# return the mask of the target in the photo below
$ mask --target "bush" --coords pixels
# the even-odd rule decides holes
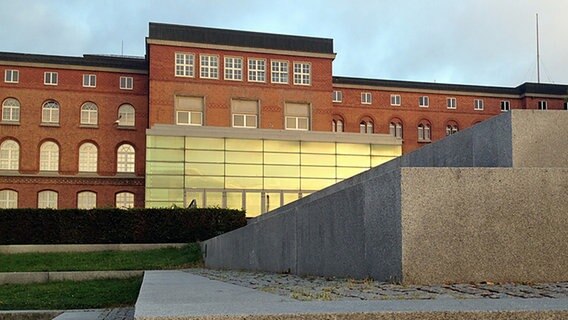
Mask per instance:
[[[124,210],[113,208],[107,209],[93,209],[89,210],[71,209],[56,210],[50,209],[0,209],[0,244],[94,244],[117,243],[186,243],[204,240],[246,225],[245,213],[241,210],[210,208],[187,209],[183,208],[137,209]]]

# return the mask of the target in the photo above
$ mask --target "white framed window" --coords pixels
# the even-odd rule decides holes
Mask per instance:
[[[17,208],[18,206],[18,192],[17,192],[13,190],[0,190],[0,209],[4,209]]]
[[[483,99],[474,99],[474,110],[483,110],[484,108],[484,103]]]
[[[393,94],[393,95],[390,96],[390,102],[391,106],[400,106],[401,104],[401,97],[402,96]]]
[[[44,72],[44,84],[47,85],[57,85],[58,83],[58,73],[56,72]]]
[[[225,80],[230,80],[241,81],[243,78],[243,59],[239,57],[225,57],[224,60],[225,64],[224,65],[224,76]]]
[[[97,202],[97,195],[95,192],[89,191],[82,191],[77,194],[77,208],[80,209],[91,209],[96,208]]]
[[[218,59],[220,58],[216,55],[210,55],[200,54],[200,78],[209,79],[218,79],[218,72],[219,64]]]
[[[83,87],[92,87],[92,88],[96,87],[96,75],[94,74],[83,74]]]
[[[58,103],[55,101],[48,101],[43,104],[42,109],[42,123],[47,124],[59,124],[60,111],[60,107]]]
[[[427,96],[420,96],[419,99],[419,107],[429,107],[429,97]]]
[[[121,192],[116,194],[115,199],[115,203],[116,207],[122,209],[126,209],[133,208],[134,206],[134,194],[130,192]]]
[[[287,116],[285,117],[286,125],[286,130],[309,130],[309,118],[307,117],[301,117]]]
[[[311,65],[310,63],[302,62],[295,62],[293,63],[294,71],[294,84],[297,85],[310,85],[311,83]]]
[[[250,58],[248,60],[248,81],[253,82],[266,82],[266,59]]]
[[[125,76],[121,76],[120,78],[119,85],[120,89],[125,90],[132,90],[133,88],[133,77]]]
[[[81,107],[81,114],[80,123],[81,125],[85,125],[96,126],[98,123],[98,109],[97,107],[94,103],[90,102],[86,102],[88,103],[84,103]]]
[[[133,106],[129,104],[124,104],[119,107],[118,112],[118,126],[131,127],[135,126],[135,110]]]
[[[117,172],[134,173],[135,171],[135,150],[133,146],[129,144],[123,144],[118,147],[117,154]]]
[[[202,126],[204,122],[203,119],[204,102],[203,97],[198,97],[176,96],[175,100],[176,106],[176,124],[181,125],[187,125]]]
[[[366,120],[364,120],[360,122],[360,133],[368,134],[372,134],[373,132],[373,128],[374,126],[372,121]]]
[[[232,124],[233,127],[242,128],[258,128],[258,122],[259,104],[257,100],[248,100],[232,99],[231,102]]]
[[[49,141],[43,143],[40,147],[40,171],[58,171],[59,165],[59,147],[56,143]]]
[[[343,121],[340,119],[333,119],[332,122],[332,132],[344,132],[344,128]]]
[[[285,103],[285,130],[310,130],[310,105],[302,103]]]
[[[457,107],[457,99],[452,97],[448,98],[447,99],[447,109],[456,109]]]
[[[459,130],[459,128],[457,124],[451,123],[446,125],[446,136],[449,136],[454,134],[458,132]]]
[[[547,105],[547,101],[545,100],[542,100],[538,101],[538,110],[546,110],[548,109]]]
[[[13,98],[8,98],[3,101],[2,106],[2,121],[5,122],[19,122],[20,120],[20,105],[19,101]]]
[[[175,77],[194,77],[195,54],[190,53],[175,53]]]
[[[92,143],[86,143],[82,144],[79,149],[79,172],[97,172],[98,154],[98,150],[97,146]]]
[[[4,141],[0,144],[0,170],[19,170],[19,159],[20,149],[19,145],[16,141],[8,139]]]
[[[361,104],[371,104],[372,102],[372,94],[369,92],[362,92],[361,95]]]
[[[233,127],[242,128],[257,128],[257,117],[256,115],[246,114],[233,114]]]
[[[506,100],[504,100],[500,102],[500,108],[502,112],[505,112],[510,111],[510,101]]]
[[[19,81],[19,70],[7,69],[5,71],[5,75],[4,82],[7,83],[18,83]]]
[[[402,138],[403,136],[403,130],[402,123],[398,121],[391,121],[389,125],[389,134],[397,138]]]
[[[429,123],[420,123],[417,128],[418,130],[418,141],[421,142],[430,142],[431,140],[431,127]]]
[[[190,111],[181,110],[176,112],[176,124],[181,125],[188,125],[201,126],[203,125],[202,112]]]
[[[283,84],[287,84],[289,80],[288,79],[288,61],[285,61],[271,60],[271,82],[274,83]]]
[[[58,207],[58,193],[54,191],[48,190],[43,190],[45,191],[40,191],[38,194],[38,202],[37,206],[38,208],[42,208],[57,209]]]
[[[342,91],[340,91],[334,90],[332,96],[332,102],[338,102],[338,103],[342,102]]]

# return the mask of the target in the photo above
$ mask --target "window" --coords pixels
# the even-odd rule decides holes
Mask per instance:
[[[373,122],[369,120],[364,120],[360,122],[360,133],[372,134],[373,132]]]
[[[225,63],[224,67],[225,73],[225,80],[234,80],[241,81],[242,79],[243,60],[242,58],[230,57],[225,57]]]
[[[342,91],[333,91],[332,100],[334,102],[342,102]]]
[[[17,208],[18,206],[18,194],[16,191],[10,190],[1,190],[0,193],[0,208],[2,209]]]
[[[399,121],[401,120],[392,120],[389,125],[389,131],[390,135],[395,137],[398,138],[403,138],[403,130],[402,123]]]
[[[20,120],[20,104],[18,100],[12,98],[8,98],[3,101],[2,106],[2,121],[7,122],[19,122]]]
[[[457,123],[453,122],[451,122],[446,125],[446,136],[449,136],[454,134],[458,132],[459,131],[459,127],[458,127]]]
[[[80,209],[91,209],[96,208],[97,196],[98,195],[94,192],[88,191],[82,191],[84,192],[79,192],[77,195],[77,208]]]
[[[232,122],[233,127],[244,128],[257,128],[258,112],[258,101],[250,100],[231,100]]]
[[[311,67],[310,63],[306,63],[294,62],[294,84],[297,85],[310,85],[311,83]]]
[[[59,104],[55,101],[48,101],[46,102],[45,102],[42,108],[42,123],[47,124],[59,124],[60,108]]]
[[[120,89],[127,90],[132,90],[133,88],[133,77],[121,76],[120,79]]]
[[[506,112],[510,110],[510,102],[505,100],[500,102],[500,107],[502,112]]]
[[[429,123],[423,122],[418,125],[418,141],[421,142],[430,142],[431,140],[431,127]]]
[[[3,80],[7,83],[18,83],[19,81],[19,71],[17,70],[7,70],[9,69],[5,70],[5,80]]]
[[[38,203],[37,207],[40,208],[44,208],[57,209],[58,207],[58,193],[54,191],[46,190],[44,191],[40,191],[38,194]]]
[[[186,53],[175,53],[175,76],[180,77],[194,77],[194,54]]]
[[[181,125],[190,125],[203,126],[203,97],[194,97],[176,96],[176,124]]]
[[[115,202],[117,208],[126,209],[135,207],[134,206],[134,194],[129,192],[119,192],[121,193],[117,193],[115,197],[116,197]]]
[[[218,56],[212,55],[200,55],[200,77],[203,78],[214,79],[218,79]]]
[[[119,146],[117,154],[117,172],[134,173],[135,171],[135,152],[134,147],[128,144],[124,144]]]
[[[429,107],[429,97],[427,96],[420,96],[419,99],[419,107]]]
[[[474,110],[483,110],[484,108],[484,101],[481,99],[474,99]]]
[[[4,140],[0,145],[0,170],[19,170],[19,145],[16,141],[12,140]]]
[[[266,60],[262,59],[261,59],[252,58],[248,59],[248,81],[253,82],[265,82],[266,80]]]
[[[271,61],[271,79],[272,83],[287,84],[288,82],[288,62],[286,61]]]
[[[98,110],[97,106],[93,103],[89,102],[85,103],[81,106],[81,117],[80,121],[81,125],[87,125],[96,126],[98,123]]]
[[[133,106],[128,104],[124,104],[119,107],[118,112],[118,126],[135,126],[135,110]]]
[[[90,143],[83,143],[79,149],[79,172],[97,172],[98,153],[98,149],[94,144]]]
[[[564,106],[564,110],[568,110],[568,101],[563,103],[565,104],[562,106]]]
[[[547,101],[545,100],[540,100],[542,101],[538,101],[538,110],[547,110]]]
[[[399,95],[391,95],[390,98],[391,102],[390,102],[392,106],[400,106],[401,104],[401,96]]]
[[[57,85],[58,83],[58,73],[56,72],[45,72],[44,75],[44,84],[47,85]]]
[[[332,132],[344,132],[344,129],[343,120],[339,119],[333,119],[332,122]]]
[[[83,77],[83,87],[96,87],[96,75],[92,74],[84,74]]]
[[[291,103],[285,103],[285,128],[288,130],[309,130],[310,114],[310,108],[309,104]]]
[[[457,99],[455,98],[447,98],[447,109],[456,109],[457,107]]]
[[[49,141],[43,143],[40,148],[40,171],[58,171],[59,159],[59,146],[53,142]]]
[[[364,104],[371,104],[372,102],[372,96],[370,92],[362,92],[361,95],[361,103]]]

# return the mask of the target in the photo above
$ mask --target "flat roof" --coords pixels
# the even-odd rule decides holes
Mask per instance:
[[[124,69],[147,70],[148,66],[145,57],[136,57],[124,56],[106,55],[86,54],[81,57],[73,56],[65,56],[21,53],[5,52],[0,52],[0,61],[20,62],[63,65],[67,65],[93,67],[98,67]]]

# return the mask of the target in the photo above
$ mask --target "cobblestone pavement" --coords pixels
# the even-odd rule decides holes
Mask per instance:
[[[488,283],[472,284],[459,284],[428,286],[408,285],[399,285],[369,280],[362,280],[316,277],[304,277],[288,274],[276,274],[255,272],[227,271],[204,269],[188,269],[187,272],[203,276],[208,278],[301,300],[320,300],[324,301],[339,300],[386,300],[409,299],[442,299],[446,298],[465,299],[476,299],[485,298],[494,299],[517,298],[568,298],[568,282],[564,282],[540,284],[513,284],[509,283],[497,284]]]

